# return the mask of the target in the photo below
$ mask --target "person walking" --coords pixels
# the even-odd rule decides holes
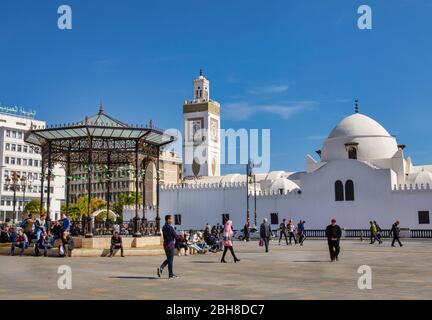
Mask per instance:
[[[247,242],[249,242],[250,239],[249,224],[247,221],[246,224],[244,226],[243,230],[244,236],[244,240]]]
[[[378,224],[374,219],[373,223],[374,223],[376,227],[377,233],[376,232],[377,237],[381,242],[382,244],[382,234],[381,236],[382,231],[381,227]]]
[[[333,218],[331,221],[331,224],[327,226],[325,232],[328,242],[329,251],[331,260],[331,262],[338,261],[338,256],[340,252],[340,239],[342,235],[341,227],[336,224],[336,219]]]
[[[289,220],[287,227],[289,234],[289,245],[292,245],[292,239],[294,239],[294,243],[296,246],[297,242],[295,234],[295,229],[296,229],[294,224],[292,220]]]
[[[399,236],[400,234],[399,221],[396,221],[392,226],[390,233],[391,235],[392,233],[393,238],[391,246],[394,247],[395,247],[395,243],[396,241],[398,242],[400,247],[404,246],[403,245],[400,240]]]
[[[288,240],[286,232],[287,232],[286,219],[283,219],[282,222],[279,227],[280,236],[279,237],[279,244],[278,242],[279,246],[281,243],[282,236],[284,236],[287,246],[288,244]]]
[[[377,241],[378,241],[380,245],[382,242],[379,238],[377,234],[377,228],[374,222],[372,221],[370,221],[370,230],[371,240],[370,244],[374,244],[376,240]]]
[[[263,221],[263,222],[260,227],[260,237],[265,247],[265,252],[268,252],[269,250],[269,242],[271,238],[272,234],[271,227],[266,218]]]
[[[172,279],[178,278],[173,271],[173,266],[175,251],[175,243],[179,238],[173,226],[172,225],[174,221],[172,215],[165,215],[165,224],[162,229],[162,231],[164,242],[164,248],[166,256],[166,259],[157,270],[158,277],[160,277],[165,267],[168,266],[169,278]]]
[[[297,229],[298,237],[298,241],[301,246],[303,246],[303,243],[306,237],[305,235],[305,231],[304,226],[305,222],[304,220],[300,220]]]
[[[235,264],[241,260],[236,257],[236,256],[234,252],[232,238],[234,233],[232,227],[232,221],[228,220],[225,224],[222,234],[222,243],[223,241],[224,249],[223,254],[221,259],[221,263],[226,263],[225,256],[229,249],[234,259]]]

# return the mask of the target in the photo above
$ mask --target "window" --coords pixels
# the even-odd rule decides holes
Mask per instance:
[[[430,218],[429,211],[418,211],[419,224],[430,224]]]
[[[22,159],[24,167],[25,166],[27,166],[27,159]]]
[[[181,222],[181,214],[175,214],[174,217],[174,221],[175,225],[179,225],[183,224]]]
[[[16,138],[17,136],[17,132],[16,131],[12,131],[12,138]]]
[[[11,137],[11,131],[10,130],[6,130],[6,137]]]
[[[19,139],[22,139],[23,137],[23,133],[22,132],[18,132],[17,135]]]
[[[227,213],[223,214],[222,215],[222,223],[225,224],[225,222],[229,220],[229,214]]]
[[[21,165],[21,158],[17,158],[17,165]]]
[[[351,159],[357,159],[357,149],[354,147],[350,147],[348,150],[348,158]]]
[[[342,181],[339,180],[335,182],[335,201],[344,201],[344,194],[343,185]]]
[[[354,184],[352,180],[347,180],[345,184],[345,200],[348,201],[354,201]]]
[[[38,165],[38,160],[34,160],[34,166],[37,167]]]
[[[11,151],[16,151],[16,144],[12,144],[11,147]]]
[[[5,163],[8,164],[10,163],[10,158],[9,157],[5,157]]]
[[[11,144],[7,143],[5,145],[5,150],[10,150],[10,145]]]
[[[32,166],[33,164],[33,160],[32,159],[28,159],[28,166]]]
[[[279,222],[278,213],[271,213],[270,216],[270,221],[272,225],[279,225]]]
[[[27,153],[28,151],[28,146],[23,146],[23,152]]]
[[[20,152],[22,152],[22,146],[20,145],[17,146],[17,151]]]
[[[15,165],[15,158],[11,157],[13,158],[10,158],[10,164]]]

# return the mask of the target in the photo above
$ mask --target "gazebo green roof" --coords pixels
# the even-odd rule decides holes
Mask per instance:
[[[75,140],[88,138],[99,139],[137,140],[159,147],[170,143],[174,141],[175,137],[151,126],[147,127],[143,126],[130,126],[105,114],[102,106],[97,114],[86,118],[80,122],[69,124],[62,126],[51,126],[43,128],[34,128],[25,133],[25,141],[36,146],[41,146],[51,141]]]

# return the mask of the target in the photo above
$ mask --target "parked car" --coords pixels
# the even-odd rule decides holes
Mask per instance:
[[[255,227],[249,227],[249,239],[253,240],[260,239],[260,233],[259,228]],[[236,239],[242,241],[244,240],[244,234],[243,230],[240,230],[235,232],[234,237]]]

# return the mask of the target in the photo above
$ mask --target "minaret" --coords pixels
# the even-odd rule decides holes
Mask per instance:
[[[193,99],[185,101],[183,108],[183,163],[184,177],[215,176],[220,176],[220,104],[210,99],[210,84],[203,74],[201,69],[199,75],[193,82]]]

